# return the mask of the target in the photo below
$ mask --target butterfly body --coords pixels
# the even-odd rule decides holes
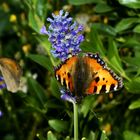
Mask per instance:
[[[85,95],[92,94],[107,93],[111,91],[115,91],[122,87],[122,79],[115,74],[112,70],[108,68],[104,61],[100,58],[98,54],[93,54],[89,53],[87,54],[82,55],[84,56],[79,56],[77,55],[70,58],[66,60],[66,61],[56,68],[55,73],[56,78],[60,83],[62,85],[71,93],[72,93],[72,96],[81,97]]]

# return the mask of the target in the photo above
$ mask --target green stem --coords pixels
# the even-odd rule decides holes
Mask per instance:
[[[74,114],[74,140],[78,140],[78,104],[74,102],[73,101]]]

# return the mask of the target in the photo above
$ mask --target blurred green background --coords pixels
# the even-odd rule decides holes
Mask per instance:
[[[14,94],[9,92],[5,89],[0,91],[0,140],[71,140],[73,137],[73,109],[72,104],[61,100],[58,84],[54,77],[53,65],[50,60],[56,61],[50,54],[50,49],[51,45],[48,41],[48,37],[40,34],[40,30],[43,24],[48,25],[45,18],[51,17],[51,13],[58,13],[60,9],[62,9],[69,12],[72,17],[79,23],[84,25],[84,30],[85,40],[81,45],[82,50],[85,52],[98,52],[101,56],[115,72],[123,78],[124,82],[124,88],[114,93],[90,96],[86,97],[81,104],[79,108],[79,139],[96,140],[140,140],[140,1],[138,0],[133,1],[127,0],[73,0],[9,0],[5,1],[0,0],[0,57],[9,57],[17,60],[23,69],[22,84],[21,90]]]

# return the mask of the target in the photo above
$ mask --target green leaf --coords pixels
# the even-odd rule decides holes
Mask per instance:
[[[43,24],[40,19],[38,15],[32,10],[30,11],[29,12],[28,16],[29,22],[29,26],[34,29],[37,33],[40,33],[40,30]]]
[[[102,13],[109,12],[113,10],[113,8],[109,6],[105,3],[100,3],[96,5],[95,8],[95,12],[98,13]]]
[[[117,47],[115,43],[112,38],[109,38],[109,43],[108,58],[110,59],[106,59],[109,65],[117,72],[124,78],[128,80],[129,82],[130,80],[130,79],[126,74],[126,73],[123,69],[121,64],[121,60],[119,56]]]
[[[129,105],[129,109],[132,109],[130,110],[140,108],[140,99],[137,100],[133,102]]]
[[[53,67],[51,62],[49,58],[50,57],[47,57],[42,55],[36,54],[29,54],[28,57],[34,61],[42,66],[47,69],[51,72],[53,72]]]
[[[5,12],[4,12],[3,8],[0,8],[0,20],[1,18],[0,25],[0,35],[2,38],[2,34],[3,36],[5,32],[6,31],[10,30],[11,26],[9,20],[9,15]],[[3,19],[3,17],[4,17],[4,18]]]
[[[50,131],[48,131],[47,136],[47,140],[57,140],[56,136]]]
[[[37,0],[35,4],[36,9],[35,7],[37,15],[41,18],[42,18],[43,21],[46,17],[46,14],[48,9],[47,5],[49,5],[49,3],[45,0]],[[33,1],[34,1],[35,0],[33,0]]]
[[[68,136],[64,139],[67,140],[71,140],[70,136]]]
[[[94,27],[93,25],[91,31],[91,35],[90,39],[92,42],[92,48],[93,46],[95,50],[100,53],[101,56],[104,57],[106,52],[105,48],[104,47],[100,37],[99,36],[98,32],[97,31]]]
[[[91,130],[88,138],[90,140],[95,140],[96,136],[94,132],[92,131]]]
[[[33,96],[35,98],[40,102],[43,107],[46,100],[46,97],[45,92],[41,85],[35,80],[32,78],[30,78],[28,79],[29,91]]]
[[[43,136],[41,135],[43,134],[37,134],[37,136],[39,139],[40,140],[45,140],[47,139]]]
[[[109,140],[106,135],[105,132],[102,132],[100,140]]]
[[[77,5],[81,5],[93,3],[102,3],[104,1],[100,0],[85,0],[87,1],[83,0],[68,0],[70,4]]]
[[[40,45],[45,49],[44,52],[45,53],[46,53],[49,58],[50,62],[51,60],[51,65],[53,65],[53,66],[57,64],[59,61],[60,60],[55,59],[54,61],[54,58],[50,51],[51,49],[51,44],[48,39],[48,37],[44,35],[41,35],[35,38],[39,41],[37,42],[40,42]]]
[[[59,120],[55,120],[57,119],[53,120],[49,120],[48,122],[51,127],[58,132],[68,131],[69,129],[69,125],[67,121]]]
[[[128,7],[136,9],[140,8],[140,1],[138,0],[118,0],[120,4],[124,5]]]
[[[122,70],[121,60],[119,56],[117,47],[115,43],[112,38],[109,38],[109,45],[108,56],[109,60],[108,61],[110,65],[110,62],[112,67],[113,65],[113,69],[114,67],[116,71],[120,73],[120,74],[125,73],[123,69]]]
[[[136,69],[133,70],[137,71],[138,66],[140,69],[140,56],[136,56],[138,57],[124,57],[123,60],[128,66],[134,66],[132,67]]]
[[[124,140],[140,140],[140,135],[137,134],[131,131],[130,131],[127,130],[123,132]]]
[[[140,94],[140,77],[135,77],[137,78],[134,78],[130,81],[125,83],[125,87],[128,91],[132,93],[136,93]]]
[[[127,38],[126,37],[125,41],[124,41],[122,46],[120,47],[133,48],[138,46],[139,47],[140,46],[139,37],[138,39],[134,36],[133,38],[132,36]]]
[[[56,109],[61,109],[61,110],[65,109],[65,107],[62,101],[61,103],[61,100],[56,102],[53,101],[55,100],[51,101],[53,100],[49,100],[45,103],[44,107],[45,105],[45,108]]]
[[[84,137],[83,136],[81,140],[88,140]]]
[[[132,30],[136,33],[140,33],[140,24],[139,24]]]
[[[95,29],[103,34],[104,33],[106,35],[112,36],[116,36],[116,32],[114,28],[109,25],[104,24],[100,23],[94,23],[92,26],[93,29],[95,30]]]
[[[94,96],[90,97],[92,96],[88,96],[84,99],[81,109],[81,113],[82,113],[84,117],[86,117],[88,113],[91,109],[92,108],[96,106],[97,102],[94,100],[96,100]]]
[[[51,78],[50,84],[51,82],[50,86],[50,90],[51,88],[52,93],[56,98],[60,98],[60,92],[57,81],[55,78]]]
[[[5,136],[3,140],[15,140],[15,139],[14,135],[10,134],[9,134],[5,135]]]
[[[44,23],[43,23],[46,16],[47,10],[46,12],[47,8],[45,7],[46,5],[48,3],[43,0],[26,0],[25,2],[29,9],[28,16],[29,25],[32,29],[38,33],[40,33],[40,30],[42,26]]]
[[[45,114],[47,111],[46,107],[45,110],[43,106],[43,109],[41,104],[40,106],[40,103],[37,99],[30,96],[29,96],[25,98],[25,103],[28,111],[30,112],[34,112],[34,111]]]
[[[89,41],[85,41],[80,45],[80,49],[81,48],[83,52],[95,52],[95,47],[93,46],[93,42],[90,40],[91,34],[92,33],[88,34],[89,38]],[[88,38],[88,37],[87,36],[87,38]]]
[[[127,19],[122,19],[116,26],[115,28],[117,32],[121,32],[132,27],[134,25],[136,24],[134,23],[140,23],[140,19],[138,18],[125,18]]]

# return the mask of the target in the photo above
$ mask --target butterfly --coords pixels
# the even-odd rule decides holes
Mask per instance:
[[[17,62],[9,58],[0,58],[0,70],[2,74],[5,85],[6,83],[7,90],[13,92],[17,92],[19,88],[21,75],[22,75],[22,71],[21,68]]]
[[[98,94],[102,93],[106,93],[120,89],[123,85],[122,78],[121,78],[114,73],[111,69],[107,67],[107,65],[100,57],[98,53],[93,54],[91,53],[86,53],[82,55],[83,56],[77,55],[73,56],[64,61],[63,63],[58,66],[55,67],[55,76],[62,86],[64,86],[67,91],[70,91],[67,93],[71,93],[72,96],[77,98],[77,99],[82,97],[85,95]]]

